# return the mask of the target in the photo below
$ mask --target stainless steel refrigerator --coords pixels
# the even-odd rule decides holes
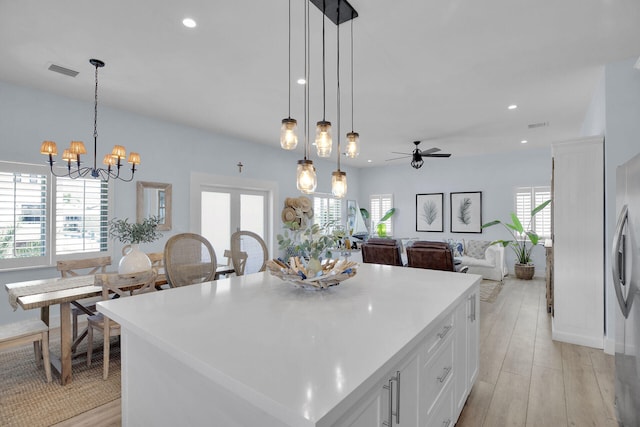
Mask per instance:
[[[615,327],[616,352],[615,356],[616,376],[616,410],[620,425],[626,427],[640,427],[640,154],[617,168],[617,182],[616,205],[618,220],[614,237],[612,259],[614,286],[619,308],[616,312]]]

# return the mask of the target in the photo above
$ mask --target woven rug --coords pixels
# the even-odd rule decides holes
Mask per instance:
[[[86,357],[81,356],[73,360],[73,381],[65,386],[60,385],[58,376],[52,371],[53,383],[46,384],[44,369],[36,367],[32,345],[0,353],[0,426],[49,426],[65,420],[119,398],[121,393],[119,346],[117,344],[117,338],[112,338],[109,376],[106,381],[102,379],[102,335],[98,333],[95,340],[94,351],[91,368],[86,366]],[[52,353],[59,354],[59,340],[51,340],[50,347]],[[87,348],[81,345],[80,352]]]
[[[500,292],[503,286],[503,281],[482,280],[480,284],[480,300],[484,302],[493,303],[496,299]]]

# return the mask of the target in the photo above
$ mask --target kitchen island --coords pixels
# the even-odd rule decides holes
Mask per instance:
[[[356,276],[336,286],[320,291],[301,289],[265,272],[98,303],[98,310],[122,325],[122,425],[319,426],[347,425],[356,426],[384,425],[393,419],[393,425],[422,426],[454,424],[477,376],[478,356],[478,328],[477,313],[480,276],[410,268],[361,264]]]

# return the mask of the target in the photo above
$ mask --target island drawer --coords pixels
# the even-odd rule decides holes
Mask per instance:
[[[441,395],[429,416],[420,419],[420,425],[423,427],[454,427],[454,422],[453,416],[454,414],[454,404],[453,387],[451,381],[445,387]]]
[[[432,358],[423,365],[420,374],[420,397],[422,404],[422,412],[420,419],[430,418],[439,400],[443,390],[452,382],[451,379],[455,374],[454,363],[454,346],[451,332],[443,341]]]
[[[425,361],[429,361],[447,339],[449,337],[453,335],[454,329],[454,319],[453,314],[449,314],[435,327],[433,332],[426,338],[424,346],[424,353],[422,359]]]

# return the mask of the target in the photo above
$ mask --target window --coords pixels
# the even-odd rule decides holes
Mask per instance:
[[[530,221],[531,221],[530,229],[538,234],[541,239],[551,238],[551,206],[549,205],[535,216],[532,222],[531,219],[531,211],[537,206],[551,198],[550,187],[524,187],[516,189],[515,202],[515,213],[525,229],[528,229]]]
[[[6,163],[0,163],[0,269],[48,265],[53,265],[59,256],[73,254],[105,252],[108,250],[108,234],[109,198],[108,184],[99,180],[89,179],[85,180],[53,177],[46,167]]]
[[[108,223],[108,184],[100,180],[92,179],[80,179],[56,178],[56,223],[56,255],[76,253],[97,252],[107,251]]]
[[[342,224],[342,200],[328,195],[326,196],[318,196],[314,195],[313,199],[314,209],[314,223],[323,226],[331,223],[334,226]]]
[[[393,194],[381,194],[379,195],[370,195],[370,221],[371,227],[377,227],[380,219],[389,209],[393,208]],[[391,218],[384,222],[386,226],[386,232],[387,236],[393,236],[393,230],[392,222]],[[376,229],[371,229],[372,234],[376,233],[377,235]]]

